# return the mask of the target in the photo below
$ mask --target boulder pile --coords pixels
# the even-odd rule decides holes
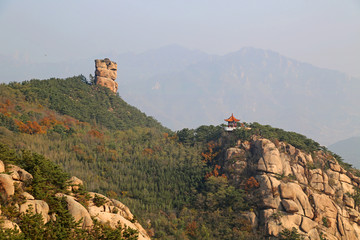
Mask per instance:
[[[79,190],[83,185],[83,181],[75,177],[71,177],[68,182],[67,192],[63,193],[56,193],[55,196],[59,199],[64,198],[67,203],[67,208],[76,221],[81,221],[81,228],[86,229],[91,228],[96,220],[103,224],[109,225],[110,227],[115,228],[120,224],[122,228],[128,227],[138,231],[138,240],[149,240],[150,238],[145,230],[136,220],[127,206],[115,199],[111,199],[101,194],[91,192],[85,193],[88,197],[85,202],[77,198],[77,194]],[[40,214],[44,223],[46,223],[52,219],[56,221],[56,214],[50,214],[50,210],[48,203],[43,200],[37,200],[31,194],[26,191],[32,183],[33,177],[29,172],[17,166],[10,164],[5,165],[0,159],[0,229],[17,229],[21,230],[16,220],[9,220],[1,211],[2,204],[5,204],[12,199],[19,199],[19,202],[14,205],[16,209],[14,211],[20,215],[29,212]]]

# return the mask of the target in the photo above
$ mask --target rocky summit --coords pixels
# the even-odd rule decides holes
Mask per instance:
[[[266,239],[277,239],[287,232],[294,232],[309,240],[322,239],[334,240],[339,239],[360,239],[359,187],[360,178],[352,174],[350,170],[346,170],[331,154],[323,151],[318,151],[311,154],[302,151],[289,144],[277,141],[273,142],[264,138],[254,137],[249,141],[238,141],[235,147],[227,149],[223,164],[224,169],[229,180],[240,187],[244,187],[248,196],[254,202],[254,208],[242,214],[244,218],[250,222],[254,231],[260,232]]]
[[[96,84],[109,88],[112,92],[116,93],[118,89],[118,85],[116,81],[115,80],[117,77],[117,63],[113,62],[107,58],[106,58],[102,60],[97,59],[96,61],[95,59],[95,69],[96,67],[95,74],[95,78]]]

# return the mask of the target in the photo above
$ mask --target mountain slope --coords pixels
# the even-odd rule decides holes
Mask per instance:
[[[10,95],[10,93],[19,95],[27,101],[39,104],[49,108],[61,114],[68,115],[84,122],[93,122],[114,130],[121,130],[128,129],[134,126],[138,125],[146,127],[152,127],[166,130],[155,119],[148,117],[137,109],[129,105],[119,97],[98,86],[91,86],[85,81],[88,81],[82,76],[64,79],[52,79],[45,81],[35,80],[25,81],[21,83],[12,83],[7,86],[3,85],[1,91],[3,99]]]
[[[139,220],[143,225],[147,219],[154,221],[161,215],[161,211],[171,211],[189,202],[192,197],[191,192],[199,185],[207,169],[201,160],[200,147],[194,146],[186,146],[179,143],[174,133],[163,127],[153,119],[146,116],[138,110],[125,103],[120,97],[101,87],[87,84],[81,77],[65,79],[53,79],[41,81],[37,80],[23,83],[12,83],[8,85],[0,85],[1,98],[0,115],[0,142],[19,150],[25,148],[44,155],[64,168],[65,171],[82,179],[89,190],[106,194],[112,198],[120,199],[130,207],[139,216]],[[157,223],[163,226],[170,223]],[[151,230],[151,225],[146,224],[147,228]]]

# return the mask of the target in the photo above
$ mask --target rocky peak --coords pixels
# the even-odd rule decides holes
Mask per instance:
[[[115,80],[117,76],[117,63],[113,62],[110,59],[106,58],[102,60],[96,59],[95,62],[95,83],[102,86],[109,88],[112,92],[116,93],[118,89],[118,85],[116,81]]]
[[[284,142],[275,142],[262,138],[254,138],[249,141],[238,141],[236,147],[227,149],[223,168],[231,182],[240,187],[244,185],[248,196],[254,203],[254,211],[244,212],[244,217],[251,222],[254,230],[264,233],[264,237],[275,238],[279,237],[281,232],[286,229],[291,231],[294,227],[305,239],[335,239],[360,239],[360,224],[359,201],[360,197],[359,190],[360,178],[353,175],[351,171],[344,169],[330,153],[320,151],[310,154],[302,151]]]

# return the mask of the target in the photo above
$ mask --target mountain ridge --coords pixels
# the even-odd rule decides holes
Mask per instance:
[[[293,131],[302,132],[326,145],[351,136],[360,133],[360,113],[356,108],[355,103],[360,101],[357,93],[360,89],[359,79],[337,71],[317,67],[307,63],[297,61],[270,50],[263,50],[250,47],[243,48],[237,52],[221,55],[212,55],[175,45],[140,53],[112,54],[110,57],[119,63],[119,94],[129,103],[140,108],[148,114],[155,117],[166,126],[174,130],[178,130],[185,127],[195,128],[203,124],[218,124],[224,116],[232,112],[239,112],[242,119],[248,122],[256,121],[266,123]],[[43,64],[37,71],[35,63],[24,68],[28,72],[39,72],[38,76],[43,76],[44,71],[51,71],[53,75],[62,76],[66,73],[93,72],[92,59],[79,60],[57,65],[53,64],[49,65]],[[6,60],[2,67],[12,69],[15,74],[22,71],[22,65],[9,67]],[[197,122],[196,119],[202,119],[206,122]],[[8,81],[15,78],[7,76]]]

